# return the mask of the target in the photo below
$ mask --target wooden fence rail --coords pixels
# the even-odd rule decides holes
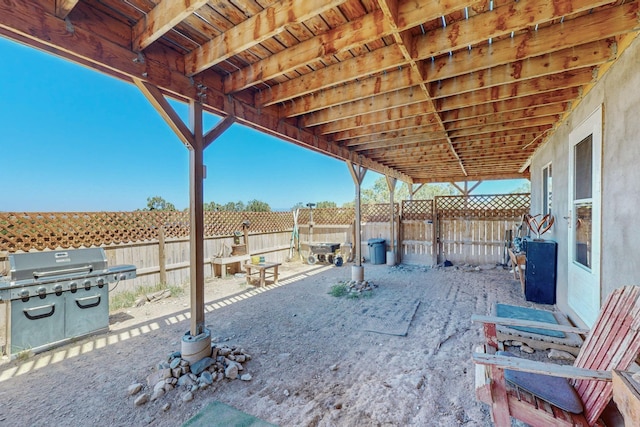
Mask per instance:
[[[0,213],[0,275],[9,271],[6,252],[48,250],[100,246],[104,247],[110,265],[133,264],[138,267],[138,278],[120,283],[116,292],[159,283],[182,284],[189,281],[189,233],[188,212],[110,212],[88,213]],[[502,262],[505,231],[515,229],[529,210],[530,198],[528,194],[487,196],[448,196],[427,200],[404,201],[394,208],[395,234],[393,238],[399,262],[411,264],[433,265],[447,259],[453,262],[477,264]],[[355,216],[352,208],[314,209],[312,234],[309,225],[309,209],[301,210],[299,218],[299,239],[293,240],[293,216],[291,212],[207,212],[205,216],[205,276],[213,275],[213,258],[230,254],[236,232],[242,230],[242,222],[249,221],[248,243],[251,254],[264,256],[269,261],[282,262],[290,258],[306,259],[310,242],[341,243],[344,251],[350,251],[355,241]],[[364,205],[361,240],[363,257],[368,258],[367,243],[369,239],[382,238],[391,246],[389,204]]]

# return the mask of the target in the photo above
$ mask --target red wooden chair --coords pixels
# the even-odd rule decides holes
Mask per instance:
[[[627,286],[615,290],[607,299],[601,310],[578,355],[573,366],[564,366],[511,357],[489,354],[497,349],[496,324],[502,324],[568,331],[571,327],[522,320],[474,316],[472,320],[483,323],[488,345],[484,347],[485,352],[474,353],[473,360],[477,364],[476,381],[476,395],[479,400],[491,405],[492,418],[496,426],[511,426],[510,416],[516,418],[532,426],[592,426],[598,424],[600,416],[612,397],[611,371],[615,370],[626,370],[635,359],[640,351],[640,286]],[[505,380],[505,368],[512,379],[514,372],[528,372],[542,375],[567,378],[582,404],[583,412],[578,414],[561,409],[555,404],[541,398],[540,394],[531,394]],[[553,390],[543,390],[544,395]],[[582,332],[576,327],[574,332]]]

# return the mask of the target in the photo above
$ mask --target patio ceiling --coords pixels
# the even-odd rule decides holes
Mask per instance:
[[[401,0],[6,0],[0,3],[0,35],[55,54],[125,80],[155,86],[164,94],[182,100],[199,99],[207,110],[303,146],[410,183],[462,181],[529,177],[528,160],[609,64],[617,59],[626,38],[633,37],[639,26],[639,1],[540,0],[536,1]]]

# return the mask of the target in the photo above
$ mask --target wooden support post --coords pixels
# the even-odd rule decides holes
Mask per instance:
[[[204,316],[204,224],[203,191],[204,170],[203,155],[204,150],[202,122],[202,103],[191,100],[189,106],[191,128],[194,136],[193,146],[189,151],[190,199],[190,273],[191,323],[190,332],[194,337],[204,332],[205,321]]]
[[[159,268],[159,280],[161,284],[167,284],[166,264],[165,243],[165,236],[164,229],[161,227],[158,234],[158,246]]]
[[[393,263],[390,265],[395,265],[395,252],[396,254],[395,245],[395,214],[394,197],[395,187],[397,182],[396,178],[385,176],[388,188],[390,195],[390,251],[393,258],[394,256]]]
[[[355,243],[355,266],[362,269],[361,254],[361,184],[367,171],[367,169],[360,165],[356,165],[349,161],[346,161],[349,170],[352,176],[355,186]]]
[[[190,100],[189,105],[190,127],[186,125],[164,97],[160,89],[142,80],[134,79],[134,83],[185,145],[189,151],[190,203],[189,202],[190,218],[190,312],[191,318],[190,331],[191,337],[196,337],[205,332],[204,307],[204,224],[203,183],[205,176],[203,158],[204,149],[234,123],[236,117],[230,116],[225,118],[205,135],[203,131],[203,110],[201,101]],[[210,334],[207,332],[208,339],[210,343]],[[183,336],[183,346],[186,341]]]
[[[433,265],[437,265],[439,263],[440,247],[440,229],[438,217],[437,202],[438,197],[436,196],[432,201],[432,249]]]

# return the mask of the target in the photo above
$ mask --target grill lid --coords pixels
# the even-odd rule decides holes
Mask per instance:
[[[45,279],[56,276],[67,275],[76,275],[80,276],[107,270],[107,259],[103,248],[89,248],[83,249],[52,251],[9,254],[10,272],[9,281],[15,281]]]

